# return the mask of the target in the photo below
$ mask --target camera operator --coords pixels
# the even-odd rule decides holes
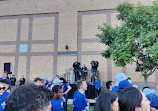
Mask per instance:
[[[91,81],[92,83],[95,82],[95,78],[93,77],[98,76],[98,70],[97,70],[99,63],[98,61],[91,61],[91,68],[92,66],[91,71]]]

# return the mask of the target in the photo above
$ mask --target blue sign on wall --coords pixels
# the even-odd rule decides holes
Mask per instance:
[[[20,44],[19,51],[19,52],[24,53],[28,52],[28,44]]]

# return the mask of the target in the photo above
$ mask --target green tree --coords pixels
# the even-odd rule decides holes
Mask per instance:
[[[113,27],[111,25],[105,24],[103,26],[99,26],[98,29],[101,32],[95,36],[100,38],[101,43],[108,45],[108,49],[103,52],[102,55],[106,58],[111,58],[115,63],[115,65],[120,66],[125,66],[125,65],[130,63],[131,65],[134,61],[136,64],[136,71],[142,72],[141,73],[144,78],[145,84],[143,85],[148,86],[148,77],[153,74],[153,73],[158,67],[158,2],[155,1],[151,6],[145,6],[139,3],[135,6],[133,4],[126,2],[120,3],[116,9],[119,13],[117,16],[117,19],[122,21],[122,25],[121,26]]]

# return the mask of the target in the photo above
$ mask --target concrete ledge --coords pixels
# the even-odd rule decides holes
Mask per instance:
[[[68,99],[68,104],[73,104],[73,99]],[[96,101],[96,99],[92,99],[91,98],[90,103],[95,103]]]

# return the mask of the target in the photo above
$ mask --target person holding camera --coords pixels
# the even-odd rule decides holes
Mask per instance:
[[[99,63],[98,61],[91,61],[91,68],[92,66],[91,71],[91,81],[92,83],[95,82],[95,78],[93,77],[98,76],[98,70],[97,70]]]

